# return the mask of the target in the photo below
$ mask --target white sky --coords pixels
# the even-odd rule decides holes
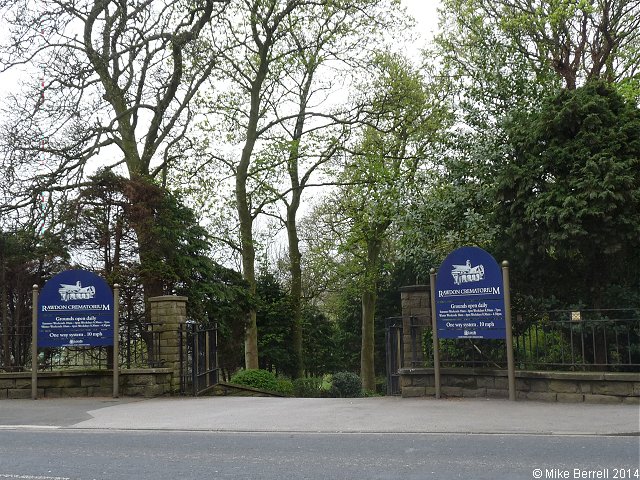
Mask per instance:
[[[441,0],[401,0],[401,5],[405,7],[408,13],[416,19],[416,27],[412,36],[414,40],[401,47],[402,51],[415,60],[419,62],[420,51],[427,46],[434,33],[437,28],[437,9]],[[41,73],[32,68],[24,67],[15,67],[8,72],[0,73],[0,105],[5,103],[7,95],[11,92],[17,93],[19,91],[18,82],[21,79],[28,83],[39,84]],[[6,39],[7,32],[0,28],[0,41]]]
[[[401,4],[406,7],[408,11],[416,20],[416,27],[425,42],[430,38],[436,30],[438,21],[437,14],[437,9],[440,5],[440,0],[401,0]]]
[[[420,50],[426,47],[430,41],[437,28],[438,21],[437,14],[437,9],[440,4],[440,0],[401,0],[401,4],[406,7],[407,11],[416,21],[416,25],[415,32],[410,36],[414,37],[413,41],[402,47],[402,50],[409,56],[419,61]],[[0,73],[0,103],[4,103],[7,94],[11,91],[16,92],[18,89],[17,83],[20,78],[29,82],[29,76],[34,83],[39,83],[39,75],[35,74],[26,74],[23,68],[11,70],[10,72]],[[0,41],[2,41],[6,34],[0,33]]]
[[[440,0],[401,0],[401,3],[416,20],[416,33],[419,41],[407,46],[407,52],[411,55],[417,55],[432,37],[437,28],[437,9],[440,4]],[[16,70],[0,74],[0,101],[10,91],[16,89],[16,80],[21,74]],[[0,40],[5,36],[0,34]],[[34,77],[34,82],[39,81]]]

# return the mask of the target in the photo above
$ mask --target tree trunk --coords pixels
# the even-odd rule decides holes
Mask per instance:
[[[297,206],[299,203],[299,193],[294,192],[294,199],[297,194],[298,200],[293,202],[287,210],[287,226],[291,281],[291,296],[293,319],[293,336],[294,368],[292,375],[296,379],[304,376],[303,336],[302,315],[302,283],[301,254],[299,248],[299,240],[297,232],[296,220]]]
[[[163,259],[163,252],[156,225],[158,213],[164,199],[165,191],[155,185],[149,177],[133,172],[130,180],[125,180],[122,193],[128,201],[129,217],[129,222],[137,237],[137,244],[140,263],[140,279],[143,289],[143,298],[145,307],[144,320],[147,324],[151,323],[151,311],[149,299],[165,294],[164,284],[161,271]],[[154,363],[156,347],[151,331],[140,324],[140,335],[146,345],[149,361]],[[119,238],[117,238],[117,255],[119,258]],[[120,236],[121,232],[117,230],[116,235]]]
[[[381,241],[376,234],[372,236],[374,237],[367,240],[367,255],[365,273],[365,286],[362,295],[362,332],[361,355],[361,377],[363,384],[363,389],[374,392],[375,390],[375,362],[374,358],[375,348],[375,310],[377,298],[377,293],[378,267],[381,249]],[[373,229],[378,233],[379,229]],[[382,231],[386,230],[385,226]]]
[[[361,355],[361,377],[364,390],[375,391],[375,367],[374,362],[375,340],[375,313],[376,295],[375,291],[365,291],[362,295],[362,332]]]
[[[287,209],[287,218],[286,225],[288,237],[288,247],[290,264],[291,284],[291,296],[293,315],[293,350],[295,359],[293,377],[299,378],[304,376],[303,333],[302,304],[302,280],[301,257],[296,217],[300,204],[303,189],[311,170],[305,176],[301,183],[299,175],[299,164],[300,142],[303,135],[307,104],[316,66],[315,62],[310,62],[307,78],[299,97],[300,101],[298,114],[289,152],[288,167],[292,196],[291,202]]]
[[[246,187],[247,187],[248,169],[255,139],[255,135],[252,139],[248,139],[242,154],[242,160],[236,174],[236,193],[237,209],[240,227],[240,233],[243,277],[248,284],[251,295],[256,295],[255,254],[255,247],[252,234],[253,220],[249,205]],[[258,355],[256,309],[252,306],[248,314],[245,330],[245,369],[259,369]]]
[[[147,304],[149,298],[164,295],[164,290],[161,271],[162,250],[156,229],[156,218],[163,201],[164,191],[152,183],[151,178],[133,173],[130,180],[125,183],[123,193],[128,200],[130,212],[129,216],[132,228],[136,234],[141,268],[141,281],[143,285],[144,299]]]
[[[259,369],[257,341],[257,331],[256,310],[252,308],[248,315],[247,326],[245,333],[245,369]]]
[[[255,296],[256,290],[255,259],[255,246],[252,232],[254,219],[247,190],[247,184],[249,176],[249,169],[254,149],[258,136],[257,132],[260,113],[262,86],[267,75],[269,66],[268,61],[268,55],[272,43],[262,43],[259,52],[260,63],[255,77],[251,85],[251,94],[250,108],[246,133],[246,139],[235,174],[236,184],[235,193],[240,232],[243,278],[248,283],[251,294]],[[249,311],[245,332],[245,369],[259,369],[258,355],[256,311],[254,306]]]

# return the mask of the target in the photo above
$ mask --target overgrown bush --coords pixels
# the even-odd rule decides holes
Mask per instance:
[[[547,331],[543,328],[532,327],[520,336],[515,339],[515,347],[514,351],[517,367],[521,369],[537,369],[542,370],[549,369],[556,370],[565,365],[569,366],[584,363],[581,353],[577,347],[575,353],[566,335],[574,335],[578,338],[582,337],[581,325],[571,326],[572,328],[578,327],[574,333],[555,330]]]
[[[306,378],[298,378],[293,381],[293,392],[295,397],[316,398],[323,396],[323,377],[308,377]]]
[[[339,372],[332,375],[332,393],[336,396],[342,398],[358,397],[362,396],[362,382],[359,376],[351,372]]]
[[[259,389],[277,392],[279,387],[278,380],[274,374],[266,370],[254,369],[250,369],[246,370],[242,370],[236,373],[232,376],[230,381],[231,383],[241,385]]]
[[[277,388],[277,392],[287,396],[293,396],[294,392],[294,387],[293,383],[290,379],[286,378],[277,378],[277,382],[278,384]]]
[[[385,376],[377,376],[376,379],[376,389],[375,394],[378,395],[385,396],[387,393],[387,377]]]

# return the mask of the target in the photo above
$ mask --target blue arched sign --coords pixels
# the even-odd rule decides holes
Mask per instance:
[[[505,310],[503,284],[501,269],[495,260],[489,253],[478,247],[462,247],[450,253],[443,262],[438,271],[436,279],[435,297],[438,338],[450,338],[505,339]]]
[[[38,347],[99,346],[112,346],[114,339],[114,300],[112,291],[104,279],[91,272],[80,270],[69,270],[57,274],[46,283],[40,294],[38,304]]]

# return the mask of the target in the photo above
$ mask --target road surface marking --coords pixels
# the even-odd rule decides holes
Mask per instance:
[[[4,474],[0,473],[0,478],[16,479],[31,480],[72,480],[68,477],[60,477],[32,475]]]

